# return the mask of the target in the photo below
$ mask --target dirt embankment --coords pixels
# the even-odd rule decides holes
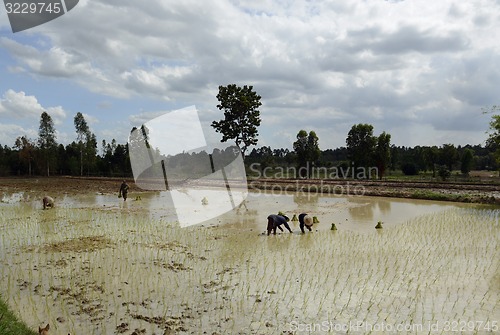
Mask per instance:
[[[95,193],[109,194],[114,193],[118,194],[120,186],[123,180],[119,178],[65,177],[33,177],[29,178],[0,178],[0,192],[30,192],[36,195],[51,195],[68,194],[73,195]],[[130,187],[130,192],[145,192],[135,185],[133,179],[125,179]]]
[[[261,178],[249,181],[250,188],[256,189],[296,191],[301,192],[314,192],[330,194],[378,196],[437,200],[476,203],[500,204],[500,184],[437,182],[423,182],[411,181],[407,182],[397,181],[357,180],[305,179],[300,180],[294,179],[281,179]]]

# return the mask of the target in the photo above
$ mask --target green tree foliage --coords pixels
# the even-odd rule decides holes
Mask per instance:
[[[438,147],[437,146],[434,146],[430,147],[424,147],[422,154],[423,154],[423,159],[425,163],[426,167],[426,169],[428,169],[432,171],[432,176],[435,177],[436,175],[436,164],[438,163],[439,151]]]
[[[293,143],[293,149],[296,155],[297,171],[304,171],[300,168],[306,167],[307,163],[307,132],[304,130],[300,130],[296,136],[297,140]],[[300,177],[306,177],[301,175]]]
[[[93,170],[96,164],[97,152],[97,139],[95,134],[90,132],[90,136],[87,140],[86,144],[87,164],[87,171],[89,175],[92,169]]]
[[[356,169],[361,167],[368,168],[373,162],[373,154],[375,150],[376,143],[376,139],[373,135],[373,126],[368,124],[356,124],[358,125],[353,125],[347,136],[346,140],[347,148],[349,153],[349,157],[353,163]]]
[[[312,162],[316,162],[318,161],[320,157],[321,151],[319,147],[319,139],[317,135],[314,131],[310,131],[308,135],[307,143],[307,147],[309,154],[309,160]]]
[[[82,113],[78,112],[74,118],[74,123],[76,130],[77,135],[77,139],[80,151],[80,175],[83,176],[83,156],[84,148],[86,147],[86,143],[90,137],[90,133],[89,128],[85,119]]]
[[[445,181],[451,176],[451,172],[446,165],[439,165],[438,168],[438,174],[443,181]]]
[[[310,131],[309,134],[304,130],[300,130],[297,135],[297,140],[293,144],[293,148],[296,155],[297,170],[300,174],[300,177],[310,177],[312,172],[312,168],[319,159],[321,152],[319,148],[319,139],[314,131]]]
[[[418,174],[418,170],[415,164],[411,162],[406,162],[401,165],[401,170],[405,176],[406,175],[410,176],[412,175],[416,175]]]
[[[377,137],[377,142],[375,152],[375,157],[376,165],[378,169],[378,173],[380,180],[385,174],[385,172],[391,161],[391,147],[390,143],[391,135],[384,132]]]
[[[51,117],[47,112],[43,112],[41,115],[40,121],[38,142],[38,146],[42,154],[47,176],[50,176],[50,169],[51,163],[55,166],[56,148],[57,148],[56,135],[53,121]]]
[[[500,145],[500,115],[493,115],[491,120],[490,123],[490,133],[489,140],[497,144],[498,145]]]
[[[392,146],[391,144],[390,153],[391,158],[390,165],[390,169],[394,171],[395,170],[396,170],[399,159],[399,152],[398,147],[397,147],[393,144]]]
[[[472,150],[468,148],[466,148],[463,152],[461,162],[461,171],[464,175],[468,175],[470,171],[471,171],[474,164],[474,154]]]
[[[254,156],[258,157],[258,163],[262,172],[268,167],[272,166],[275,162],[275,156],[270,146],[264,146],[262,147],[257,149],[253,148],[252,152]],[[279,157],[280,153],[277,153],[278,158]]]
[[[440,160],[441,164],[446,166],[449,171],[452,171],[455,163],[458,159],[458,152],[456,148],[453,144],[444,144],[441,149],[440,152]]]
[[[491,148],[494,148],[495,154],[494,152],[494,157],[498,166],[500,166],[500,115],[494,114],[490,123],[490,128],[489,137],[487,141],[487,145]],[[494,113],[500,111],[500,106],[495,106],[491,107],[489,112]]]
[[[15,173],[16,170],[19,171],[16,165],[19,159],[18,155],[15,151],[10,149],[7,145],[3,146],[3,148],[0,144],[0,176],[6,176]]]
[[[246,150],[249,146],[257,144],[257,140],[258,132],[257,128],[261,123],[259,107],[263,104],[260,101],[261,97],[253,90],[253,86],[246,86],[240,87],[234,84],[226,86],[219,86],[219,92],[216,97],[220,103],[216,107],[224,112],[224,119],[219,121],[213,121],[211,125],[215,130],[223,135],[221,142],[225,142],[230,139],[234,139],[244,158]]]
[[[35,151],[35,143],[31,140],[25,136],[21,136],[16,139],[14,147],[19,151],[19,158],[22,163],[28,164],[28,175],[31,176],[32,174],[32,163],[34,159]]]
[[[87,166],[87,173],[89,174],[91,169],[95,166],[95,159],[97,152],[97,140],[95,134],[92,133],[82,113],[78,112],[74,118],[74,123],[77,135],[77,139],[80,153],[80,175],[83,176],[84,164],[84,156],[85,158],[85,162]]]

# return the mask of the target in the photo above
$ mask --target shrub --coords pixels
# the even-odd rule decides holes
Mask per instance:
[[[402,172],[406,175],[416,175],[418,174],[418,170],[415,164],[411,163],[404,163],[401,167]]]

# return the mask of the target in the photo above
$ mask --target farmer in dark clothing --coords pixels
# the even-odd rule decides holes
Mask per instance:
[[[275,233],[276,235],[276,228],[279,228],[283,233],[284,229],[280,226],[283,225],[287,228],[290,233],[293,233],[288,224],[289,218],[284,215],[278,215],[272,214],[268,216],[267,233],[269,236],[272,230],[274,235]]]
[[[49,196],[45,196],[42,200],[43,204],[43,209],[50,208],[54,208],[54,200],[53,198]]]
[[[299,215],[299,225],[302,233],[305,233],[304,227],[305,227],[310,231],[312,231],[313,219],[312,217],[305,213],[303,213]]]
[[[120,187],[119,193],[119,197],[121,197],[123,196],[124,201],[126,201],[129,187],[125,180],[124,179]]]

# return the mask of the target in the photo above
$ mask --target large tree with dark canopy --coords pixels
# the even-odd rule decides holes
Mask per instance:
[[[224,119],[219,121],[213,121],[211,125],[215,130],[223,135],[221,142],[226,142],[227,140],[234,139],[236,144],[244,157],[246,151],[249,146],[257,144],[258,129],[257,128],[261,123],[259,107],[263,104],[260,101],[261,97],[253,90],[253,86],[246,86],[240,87],[235,84],[231,84],[227,86],[219,86],[219,92],[217,96],[219,103],[216,107],[224,112]]]
[[[391,135],[384,131],[378,136],[375,151],[375,161],[378,171],[378,176],[380,180],[384,176],[388,166],[389,166],[391,158],[390,147],[390,143]]]
[[[369,124],[356,124],[358,125],[353,125],[347,136],[346,141],[348,155],[356,169],[361,168],[368,168],[372,163],[377,140],[373,135],[373,126]]]
[[[312,172],[311,168],[313,167],[315,162],[318,161],[321,152],[319,148],[319,139],[314,131],[310,131],[309,134],[304,130],[300,130],[297,136],[297,140],[293,144],[293,149],[296,154],[297,162],[297,167],[301,178],[302,177],[311,177]],[[302,174],[307,171],[307,175]],[[311,165],[307,166],[309,162]]]

